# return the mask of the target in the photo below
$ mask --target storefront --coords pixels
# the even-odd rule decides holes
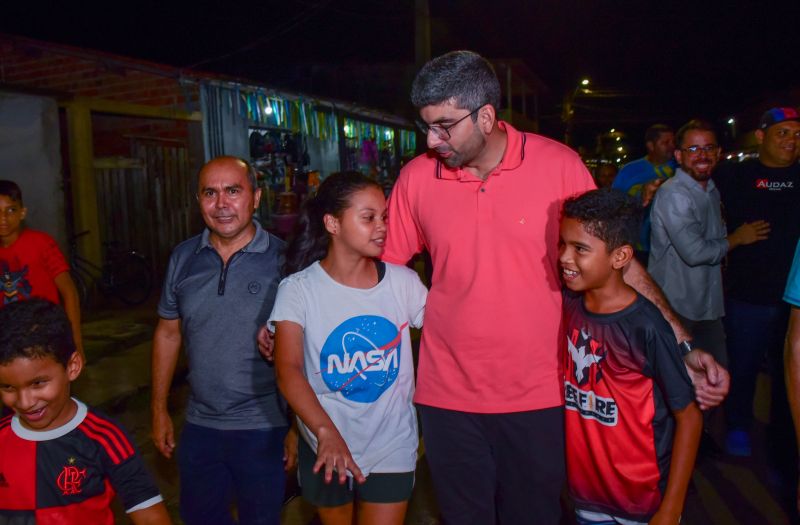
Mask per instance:
[[[403,162],[414,156],[416,149],[416,136],[410,123],[398,117],[360,108],[352,104],[311,99],[258,87],[226,83],[205,83],[200,85],[204,120],[204,139],[207,158],[225,154],[249,159],[260,172],[258,183],[262,190],[262,200],[258,215],[264,226],[284,237],[290,233],[301,204],[329,174],[343,170],[357,170],[381,182],[387,189],[391,187]]]

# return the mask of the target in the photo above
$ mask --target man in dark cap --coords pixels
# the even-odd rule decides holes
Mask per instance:
[[[728,428],[725,447],[731,455],[747,456],[751,454],[750,428],[753,420],[753,400],[756,378],[765,354],[768,358],[771,378],[772,395],[768,449],[773,452],[795,451],[795,444],[782,442],[794,438],[784,389],[782,352],[789,308],[781,299],[800,230],[796,209],[800,199],[800,166],[797,161],[800,154],[800,115],[794,107],[771,108],[764,113],[755,134],[759,147],[759,158],[721,165],[715,177],[725,210],[728,231],[733,231],[744,223],[762,220],[770,224],[771,230],[766,240],[740,248],[730,254],[725,280],[726,288],[725,320],[732,385],[725,409]],[[797,464],[784,458],[773,458],[775,466]],[[791,477],[780,476],[788,481]]]

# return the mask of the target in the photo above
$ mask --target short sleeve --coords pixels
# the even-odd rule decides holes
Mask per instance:
[[[124,509],[128,513],[147,508],[162,501],[162,497],[150,474],[147,470],[141,456],[137,452],[122,463],[113,467],[109,473],[110,480],[122,503]]]
[[[694,391],[674,335],[669,326],[662,318],[655,321],[648,329],[646,351],[647,363],[651,369],[656,383],[660,389],[669,408],[674,411],[681,410],[694,401]]]
[[[798,239],[794,257],[783,298],[786,302],[796,307],[800,307],[800,239]]]
[[[180,315],[178,300],[177,295],[176,282],[179,264],[179,257],[174,251],[170,257],[163,285],[160,299],[157,308],[158,314],[161,318],[171,320],[178,319]]]
[[[109,420],[91,413],[87,418],[94,432],[101,436],[100,440],[104,445],[100,447],[107,476],[112,486],[119,497],[123,507],[127,513],[147,508],[163,500],[158,488],[146,467],[144,461],[127,432],[122,428]]]
[[[423,249],[423,238],[416,221],[410,204],[409,188],[410,172],[404,170],[398,179],[391,193],[388,203],[389,220],[387,227],[387,237],[384,252],[381,257],[384,261],[400,265],[404,264]]]
[[[423,324],[426,298],[428,291],[420,279],[416,272],[410,271],[411,275],[409,277],[407,286],[408,290],[408,295],[407,304],[409,321],[411,326],[415,328],[421,328]]]
[[[50,278],[54,279],[62,273],[69,271],[69,266],[65,258],[54,239],[48,235],[44,240],[44,244],[42,252],[42,259],[47,273]]]
[[[300,283],[296,278],[291,276],[283,279],[279,285],[273,309],[267,322],[267,326],[269,330],[274,331],[274,323],[282,321],[289,321],[294,322],[305,328],[307,310]]]

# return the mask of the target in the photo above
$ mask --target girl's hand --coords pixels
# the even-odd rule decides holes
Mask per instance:
[[[323,427],[318,432],[317,459],[313,467],[313,472],[318,473],[324,466],[325,472],[324,477],[325,483],[330,483],[333,478],[334,471],[338,474],[339,484],[345,484],[348,469],[351,472],[355,480],[359,483],[365,482],[366,478],[361,471],[353,459],[345,442],[337,430]]]

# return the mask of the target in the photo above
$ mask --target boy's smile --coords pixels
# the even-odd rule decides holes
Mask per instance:
[[[34,431],[44,431],[56,429],[67,423],[76,413],[77,406],[70,396],[70,382],[78,377],[82,366],[80,356],[75,352],[68,362],[66,368],[50,356],[33,358],[19,357],[8,363],[0,365],[0,397],[5,405],[13,409],[24,427]]]
[[[608,253],[606,243],[600,239],[588,233],[580,222],[573,218],[563,218],[560,229],[561,239],[559,250],[559,262],[562,270],[561,274],[566,286],[575,291],[583,291],[603,287],[613,271],[612,260],[612,255]]]

